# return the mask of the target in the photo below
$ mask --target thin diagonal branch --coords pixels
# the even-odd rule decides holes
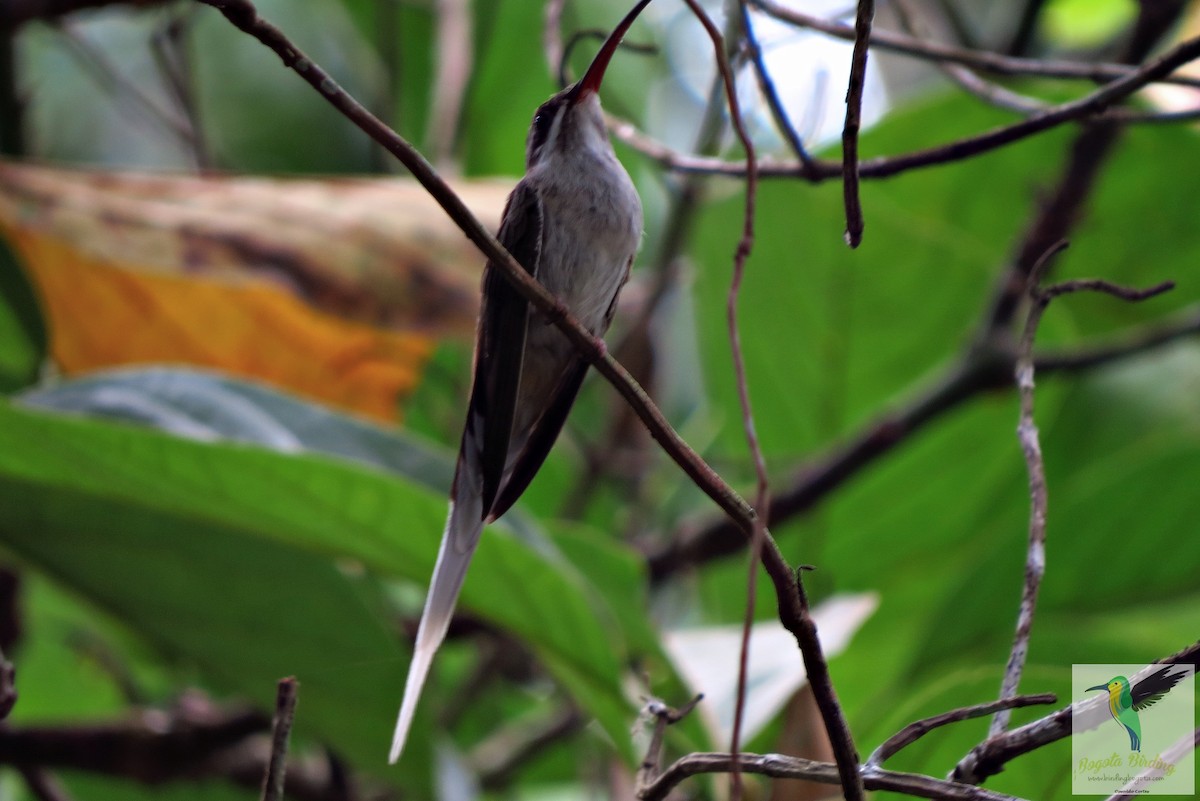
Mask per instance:
[[[905,154],[872,158],[859,162],[859,177],[863,179],[887,178],[910,170],[952,163],[980,155],[1070,122],[1100,117],[1139,89],[1168,75],[1175,69],[1200,57],[1200,37],[1186,41],[1146,64],[1080,98],[1047,108],[1016,122],[950,142]],[[629,123],[616,123],[612,128],[614,134],[624,142],[668,169],[688,173],[699,173],[737,177],[745,176],[745,164],[720,159],[682,155],[639,132]],[[758,168],[761,178],[797,177],[816,182],[842,176],[841,164],[820,160],[806,166],[800,163],[764,159]]]
[[[981,788],[922,775],[875,769],[864,771],[864,784],[867,789],[892,791],[920,798],[937,799],[941,801],[1021,801],[1016,797]],[[745,772],[783,779],[796,779],[837,786],[841,780],[834,764],[775,754],[742,754],[740,759]],[[661,801],[684,780],[697,775],[729,772],[732,768],[732,755],[724,753],[693,753],[679,759],[670,766],[651,784],[641,790],[638,795],[639,801]]]
[[[807,169],[814,163],[807,150],[802,139],[786,112],[773,79],[765,64],[763,51],[755,33],[747,2],[738,3],[741,15],[744,39],[760,90],[766,100],[777,129],[785,139],[801,165]]]
[[[873,422],[799,469],[791,485],[772,496],[768,527],[780,525],[815,508],[828,495],[929,424],[973,398],[992,391],[1012,388],[1016,357],[1015,347],[993,341],[988,347],[974,348],[932,383],[912,393],[913,399],[896,411],[877,414]],[[1193,308],[1176,319],[1137,329],[1117,340],[1037,353],[1034,367],[1041,375],[1070,374],[1115,363],[1200,334],[1200,310]],[[738,551],[744,541],[739,531],[723,518],[680,535],[647,557],[652,582],[658,583],[679,572]]]
[[[882,743],[867,759],[865,766],[869,768],[877,768],[889,758],[937,728],[950,724],[991,714],[999,710],[1026,707],[1035,705],[1056,703],[1056,695],[1049,693],[1034,695],[1018,696],[982,704],[961,708],[919,720],[905,727]]]

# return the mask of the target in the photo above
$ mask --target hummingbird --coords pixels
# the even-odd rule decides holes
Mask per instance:
[[[1141,748],[1141,730],[1139,718],[1134,705],[1129,681],[1125,676],[1117,675],[1106,683],[1087,688],[1087,691],[1105,691],[1108,695],[1108,709],[1114,720],[1124,728],[1129,735],[1131,751],[1140,752]]]
[[[1106,683],[1090,687],[1086,691],[1105,691],[1108,695],[1108,708],[1113,719],[1125,729],[1130,739],[1130,750],[1136,752],[1141,752],[1141,727],[1138,713],[1160,700],[1187,674],[1187,670],[1173,672],[1174,665],[1167,665],[1133,684],[1123,675],[1116,675]]]
[[[485,526],[505,514],[531,482],[558,436],[589,366],[558,329],[534,312],[489,259],[482,280],[482,303],[475,350],[473,383],[450,498],[448,517],[420,622],[389,758],[394,764],[402,752],[433,657],[443,641],[472,555]],[[582,78],[543,103],[534,115],[526,143],[526,172],[508,198],[497,236],[504,248],[594,335],[602,337],[611,323],[619,291],[626,281],[642,237],[643,219],[640,199],[631,180],[612,149],[602,115],[598,92],[609,62],[631,24],[650,0],[640,0],[607,38]]]

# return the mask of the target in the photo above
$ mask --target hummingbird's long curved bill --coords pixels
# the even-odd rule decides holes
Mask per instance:
[[[483,283],[483,303],[476,347],[474,381],[457,464],[448,517],[418,631],[389,758],[394,764],[403,750],[432,660],[444,639],[469,563],[485,524],[499,517],[513,504],[537,472],[558,435],[588,367],[559,332],[531,318],[528,304],[489,260]],[[626,278],[641,237],[641,201],[605,135],[598,102],[581,102],[598,91],[613,54],[631,24],[651,0],[640,0],[608,37],[581,80],[541,106],[527,148],[528,172],[511,194],[497,235],[502,245],[541,283],[568,303],[575,316],[599,336],[608,328],[618,291]],[[550,209],[543,197],[556,198]]]

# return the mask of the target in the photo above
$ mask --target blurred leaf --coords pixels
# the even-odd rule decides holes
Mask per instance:
[[[36,298],[18,264],[16,257],[0,235],[0,393],[10,392],[33,383],[37,378],[46,354],[46,334]]]
[[[384,420],[394,417],[398,400],[413,391],[431,346],[427,336],[465,336],[473,329],[477,295],[475,281],[483,259],[420,188],[410,181],[288,181],[72,172],[0,162],[0,227],[18,248],[44,300],[50,324],[52,354],[68,375],[122,363],[187,362],[259,378]],[[462,188],[487,220],[497,217],[507,186],[478,182]]]
[[[343,633],[331,630],[325,646],[297,644],[324,638],[316,623],[354,627],[350,599],[305,623],[302,616],[282,623],[277,636],[210,630],[190,616],[210,614],[193,594],[221,586],[216,602],[228,604],[229,627],[252,631],[271,624],[269,611],[292,608],[269,590],[312,595],[312,586],[335,581],[329,558],[351,559],[380,574],[426,582],[433,566],[445,511],[445,498],[408,482],[313,455],[279,455],[238,445],[199,444],[125,427],[0,407],[0,523],[6,545],[130,620],[232,683],[235,672],[218,664],[226,647],[238,649],[236,665],[255,665],[254,686],[289,672],[326,670],[331,694],[346,681],[350,695],[324,705],[307,699],[311,724],[336,746],[371,759],[384,748],[404,670],[389,640],[386,650],[367,641],[342,643]],[[538,652],[585,709],[596,715],[621,752],[628,754],[630,709],[621,688],[623,645],[612,616],[594,606],[599,594],[562,557],[535,549],[495,526],[481,542],[460,607],[518,635]],[[186,578],[189,560],[214,573],[208,578]],[[95,566],[120,557],[122,565],[97,571]],[[294,561],[297,578],[283,578]],[[110,547],[104,560],[91,551]],[[347,680],[345,671],[364,673]]]
[[[449,454],[404,432],[386,428],[330,411],[326,407],[296,399],[259,385],[190,370],[155,368],[108,372],[21,393],[21,403],[44,408],[143,424],[174,435],[204,441],[227,440],[255,444],[284,453],[314,451],[346,458],[391,472],[439,493],[447,493],[453,476],[454,464]]]

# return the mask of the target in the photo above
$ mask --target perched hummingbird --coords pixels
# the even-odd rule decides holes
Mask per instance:
[[[540,318],[489,260],[484,273],[482,310],[478,327],[473,385],[451,493],[449,513],[420,624],[389,758],[393,764],[401,754],[433,656],[444,639],[472,555],[484,526],[504,514],[528,486],[557,438],[588,368],[562,333]],[[497,237],[509,252],[593,334],[602,336],[611,322],[619,290],[626,281],[643,233],[641,199],[610,145],[597,94],[607,66],[628,28],[650,0],[640,0],[608,37],[581,80],[543,103],[533,118],[526,145],[526,174],[509,196]]]

